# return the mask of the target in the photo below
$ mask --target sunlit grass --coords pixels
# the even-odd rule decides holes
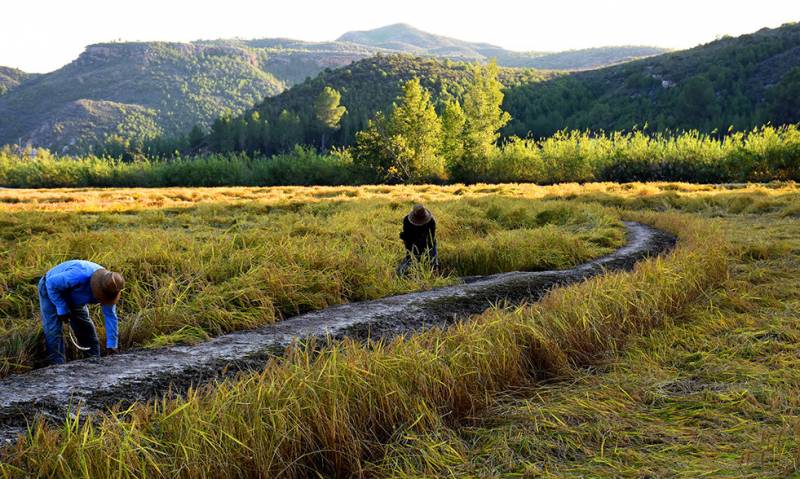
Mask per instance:
[[[678,235],[678,248],[666,256],[640,263],[633,272],[608,274],[571,287],[554,290],[539,303],[511,308],[494,308],[468,322],[369,347],[350,341],[331,346],[297,346],[284,358],[271,360],[262,371],[190,391],[188,395],[99,416],[95,422],[34,426],[29,437],[7,450],[0,471],[8,476],[115,477],[303,477],[311,476],[414,477],[449,476],[641,477],[645,475],[785,477],[797,469],[797,421],[796,327],[798,230],[791,212],[797,211],[798,193],[793,185],[719,187],[675,184],[606,185],[531,187],[531,197],[549,199],[522,209],[480,210],[500,226],[509,220],[521,230],[532,227],[542,211],[548,218],[543,230],[561,226],[598,243],[613,240],[615,214],[607,225],[602,215],[590,214],[581,221],[575,205],[618,209],[623,218],[647,223]],[[469,241],[463,245],[470,258],[491,257]],[[514,229],[498,227],[494,235],[515,235]],[[472,212],[471,200],[452,207]],[[498,186],[504,194],[521,186]],[[426,186],[426,194],[445,194]],[[194,330],[172,332],[193,336]]]
[[[123,273],[128,283],[120,305],[120,344],[123,349],[135,346],[156,347],[178,343],[192,343],[232,331],[257,327],[297,314],[347,302],[370,299],[453,283],[458,277],[513,270],[533,270],[568,267],[608,252],[624,242],[623,228],[613,211],[596,206],[487,196],[455,197],[431,190],[438,199],[425,202],[436,213],[443,276],[423,272],[404,278],[395,277],[395,268],[405,252],[398,237],[404,217],[412,203],[413,194],[400,187],[398,194],[351,201],[315,200],[287,201],[292,197],[314,198],[327,191],[312,188],[287,191],[251,193],[272,198],[276,202],[251,200],[225,201],[225,191],[173,192],[157,190],[128,194],[118,191],[69,192],[67,197],[86,201],[62,201],[57,208],[36,209],[37,202],[0,214],[0,247],[4,252],[0,273],[0,375],[23,371],[41,364],[42,355],[36,286],[41,275],[58,262],[75,258],[88,259]],[[168,196],[189,204],[158,208],[148,203],[135,207],[125,202],[140,195],[151,199]],[[18,192],[19,200],[39,198],[46,192]],[[98,195],[90,201],[82,195]]]

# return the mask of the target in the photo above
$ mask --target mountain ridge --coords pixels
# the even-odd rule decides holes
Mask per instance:
[[[776,28],[763,28],[756,32],[735,37],[726,37],[692,48],[595,70],[572,73],[534,87],[519,84],[507,91],[505,106],[513,119],[506,129],[507,134],[541,137],[566,129],[583,129],[613,131],[647,127],[654,131],[695,129],[707,132],[748,129],[768,123],[781,124],[800,122],[800,23],[788,23]]]
[[[639,58],[665,53],[671,50],[659,47],[630,45],[616,46],[604,46],[555,52],[547,51],[520,51],[508,50],[493,44],[482,42],[471,42],[426,32],[405,23],[397,23],[369,30],[349,31],[339,37],[337,41],[344,41],[418,55],[444,57],[455,60],[472,61],[485,61],[494,58],[500,66],[546,69],[557,69],[580,70],[615,64]]]
[[[5,94],[25,81],[36,76],[36,74],[31,74],[15,68],[10,67],[0,66],[0,96]]]

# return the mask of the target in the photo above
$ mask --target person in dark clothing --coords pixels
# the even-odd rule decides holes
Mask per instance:
[[[404,243],[406,251],[406,256],[397,268],[397,274],[401,276],[405,275],[414,261],[428,261],[434,270],[438,270],[439,266],[438,257],[438,248],[436,238],[436,223],[430,211],[420,204],[416,204],[403,221],[403,229],[400,236]]]

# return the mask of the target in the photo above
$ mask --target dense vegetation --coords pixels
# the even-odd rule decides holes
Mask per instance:
[[[678,248],[671,254],[641,263],[633,272],[612,274],[551,292],[541,303],[511,308],[495,307],[468,322],[376,345],[347,342],[315,349],[299,346],[286,357],[266,362],[263,371],[230,379],[182,396],[101,415],[94,421],[34,425],[26,438],[4,450],[0,472],[6,476],[115,477],[305,477],[311,474],[342,477],[463,477],[509,476],[578,477],[707,476],[790,477],[797,472],[798,440],[795,417],[798,388],[798,325],[793,312],[798,305],[798,217],[800,194],[793,185],[767,187],[720,187],[677,184],[604,185],[544,187],[497,187],[494,194],[551,198],[542,205],[567,197],[598,209],[607,204],[626,218],[643,221],[678,235]]]
[[[511,114],[511,120],[500,132],[506,137],[537,138],[551,136],[565,128],[598,131],[629,131],[637,129],[664,133],[696,130],[719,135],[729,131],[743,131],[768,123],[779,125],[800,121],[800,57],[796,53],[800,47],[800,26],[788,25],[776,30],[767,30],[735,39],[725,39],[687,51],[664,55],[611,68],[567,75],[546,74],[532,70],[501,69],[495,74],[503,87],[502,108]],[[415,77],[429,96],[434,109],[444,118],[447,106],[460,101],[476,77],[474,65],[406,56],[392,55],[370,58],[340,69],[326,72],[273,98],[268,98],[260,105],[239,118],[222,117],[213,125],[211,135],[203,141],[201,131],[194,132],[197,141],[186,140],[190,146],[205,147],[217,152],[238,151],[270,153],[285,151],[296,144],[346,146],[353,144],[357,132],[368,128],[368,121],[375,115],[384,116],[401,95],[403,85]],[[326,89],[334,89],[347,113],[334,128],[321,128],[315,103]]]
[[[503,108],[512,115],[512,121],[504,131],[508,135],[543,137],[564,129],[583,129],[615,131],[647,126],[656,131],[697,129],[704,132],[726,132],[730,127],[742,131],[770,122],[775,125],[800,122],[800,24],[794,23],[775,29],[766,29],[736,38],[725,38],[688,50],[676,52],[593,71],[575,73],[543,83],[531,85],[521,84],[507,89]]]
[[[673,136],[643,132],[602,134],[574,131],[561,133],[539,141],[514,139],[504,144],[489,156],[480,172],[460,171],[462,181],[554,183],[576,181],[626,181],[679,180],[693,182],[727,182],[785,180],[800,181],[800,131],[795,125],[781,128],[765,127],[744,133],[735,133],[719,138],[694,132]],[[269,157],[252,157],[241,154],[215,154],[167,160],[142,160],[127,162],[100,157],[60,158],[43,151],[17,153],[9,149],[0,149],[0,186],[15,187],[152,186],[297,185],[347,185],[400,180],[393,170],[380,163],[371,163],[368,142],[363,147],[368,161],[356,162],[347,150],[325,155],[303,148]],[[426,175],[430,170],[415,170],[419,176],[408,177],[409,181],[444,180]],[[445,158],[434,156],[432,165],[440,169]],[[403,159],[423,158],[405,155]]]
[[[356,45],[307,44],[302,42],[224,41],[185,43],[115,43],[92,45],[75,61],[58,70],[24,81],[10,93],[0,98],[0,144],[19,143],[52,148],[71,153],[85,152],[104,143],[111,143],[111,147],[132,147],[152,139],[186,134],[195,124],[207,126],[225,112],[236,114],[295,83],[318,73],[325,67],[345,65],[370,54],[370,50]]]
[[[374,55],[378,44],[395,42],[395,49],[424,55],[424,48],[448,50],[441,43],[456,42],[403,27],[397,30],[352,33],[353,39],[367,43],[336,42],[317,44],[287,40],[207,41],[190,44],[107,44],[91,46],[77,61],[53,73],[26,79],[0,99],[0,143],[27,143],[58,148],[73,153],[93,149],[96,153],[114,156],[172,156],[176,151],[255,152],[270,155],[291,150],[298,143],[317,147],[348,146],[378,111],[387,112],[406,81],[418,77],[440,115],[449,101],[460,100],[471,78],[471,64],[432,58],[417,58],[405,55]],[[696,130],[706,133],[747,130],[768,123],[779,125],[798,122],[800,107],[800,25],[791,24],[736,38],[726,38],[698,47],[592,71],[563,74],[526,69],[501,68],[498,77],[504,88],[503,108],[513,118],[502,130],[502,136],[543,137],[565,129],[624,132],[639,127],[658,132]],[[314,105],[326,88],[334,89],[346,111],[335,128],[323,127]],[[280,95],[269,97],[298,82],[302,82]],[[504,56],[496,55],[501,66]]]
[[[210,192],[210,201],[194,190],[129,191],[138,199],[135,207],[122,209],[115,193],[101,193],[87,202],[85,193],[63,192],[47,197],[37,192],[1,194],[0,202],[7,203],[0,218],[0,248],[7,253],[0,274],[0,376],[38,366],[44,357],[40,323],[34,320],[37,310],[36,280],[51,266],[68,258],[87,258],[122,272],[127,279],[125,296],[120,306],[121,348],[201,341],[211,336],[270,323],[284,317],[345,302],[371,299],[453,282],[456,277],[516,270],[536,270],[568,267],[608,252],[624,240],[620,221],[603,209],[552,202],[542,204],[531,200],[487,198],[479,187],[461,191],[469,200],[456,200],[445,191],[440,194],[448,201],[428,201],[439,224],[440,256],[446,276],[437,278],[423,268],[410,278],[396,278],[394,271],[404,252],[397,235],[417,190],[371,188],[340,190],[316,189]],[[329,202],[339,196],[359,201]],[[174,206],[162,208],[165,196]]]
[[[336,70],[327,70],[279,95],[266,99],[252,110],[237,118],[223,117],[215,121],[208,138],[197,143],[218,152],[239,151],[273,153],[290,149],[297,143],[320,146],[323,134],[328,137],[328,144],[340,146],[353,144],[357,131],[363,130],[372,116],[379,111],[387,111],[402,91],[402,84],[414,78],[418,79],[421,86],[428,90],[437,105],[443,105],[447,100],[460,98],[473,78],[474,64],[402,55],[377,55]],[[340,102],[348,109],[334,132],[320,126],[315,103],[326,88],[334,89],[340,96]],[[533,70],[498,69],[499,80],[506,86],[541,81],[554,75]]]
[[[106,101],[79,100],[64,106],[55,117],[70,116],[69,125],[50,120],[65,141],[76,131],[98,143],[93,133],[101,116],[113,134],[105,133],[105,145],[92,156],[57,164],[48,153],[7,150],[0,154],[0,184],[11,186],[131,185],[143,186],[204,185],[348,184],[385,182],[522,181],[540,182],[612,180],[756,181],[797,178],[797,128],[791,124],[800,121],[800,25],[794,24],[607,69],[567,75],[497,67],[493,61],[483,65],[400,55],[377,55],[334,70],[327,70],[239,115],[227,114],[217,118],[208,129],[196,124],[186,136],[164,137],[160,110]],[[271,57],[263,52],[288,47],[279,41],[243,41],[228,47],[209,41],[191,48],[243,52],[250,65]],[[45,81],[34,78],[16,88],[15,93]],[[91,54],[109,58],[115,50],[100,50]],[[130,137],[151,138],[146,142],[129,142]],[[574,125],[582,129],[562,129],[561,125]],[[328,48],[318,43],[316,52]],[[122,162],[99,158],[120,158]]]
[[[240,111],[266,96],[281,91],[284,85],[279,79],[259,68],[256,54],[246,49],[163,43],[142,43],[138,44],[103,44],[90,46],[77,60],[60,69],[25,82],[8,95],[0,98],[0,143],[30,142],[38,146],[64,148],[77,153],[117,135],[127,141],[140,141],[167,134],[175,134],[187,131],[196,123],[207,123],[227,110]],[[136,127],[120,130],[115,127],[121,121],[143,125],[138,132]],[[136,119],[136,114],[146,110],[148,118]]]

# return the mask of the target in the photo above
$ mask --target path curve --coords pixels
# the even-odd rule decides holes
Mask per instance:
[[[567,270],[532,272],[513,272],[470,278],[456,285],[368,301],[340,305],[301,315],[258,329],[227,334],[197,345],[168,347],[156,350],[136,350],[108,357],[71,362],[65,365],[47,367],[0,380],[0,441],[11,441],[26,428],[27,422],[38,415],[61,422],[70,408],[80,403],[83,414],[99,410],[117,403],[147,400],[160,396],[170,387],[172,391],[177,391],[244,370],[260,368],[268,357],[280,353],[296,338],[386,338],[437,325],[445,325],[483,311],[501,299],[514,303],[539,300],[550,288],[580,281],[609,270],[630,270],[638,260],[670,250],[676,242],[671,235],[639,223],[626,222],[627,244],[611,254]]]

